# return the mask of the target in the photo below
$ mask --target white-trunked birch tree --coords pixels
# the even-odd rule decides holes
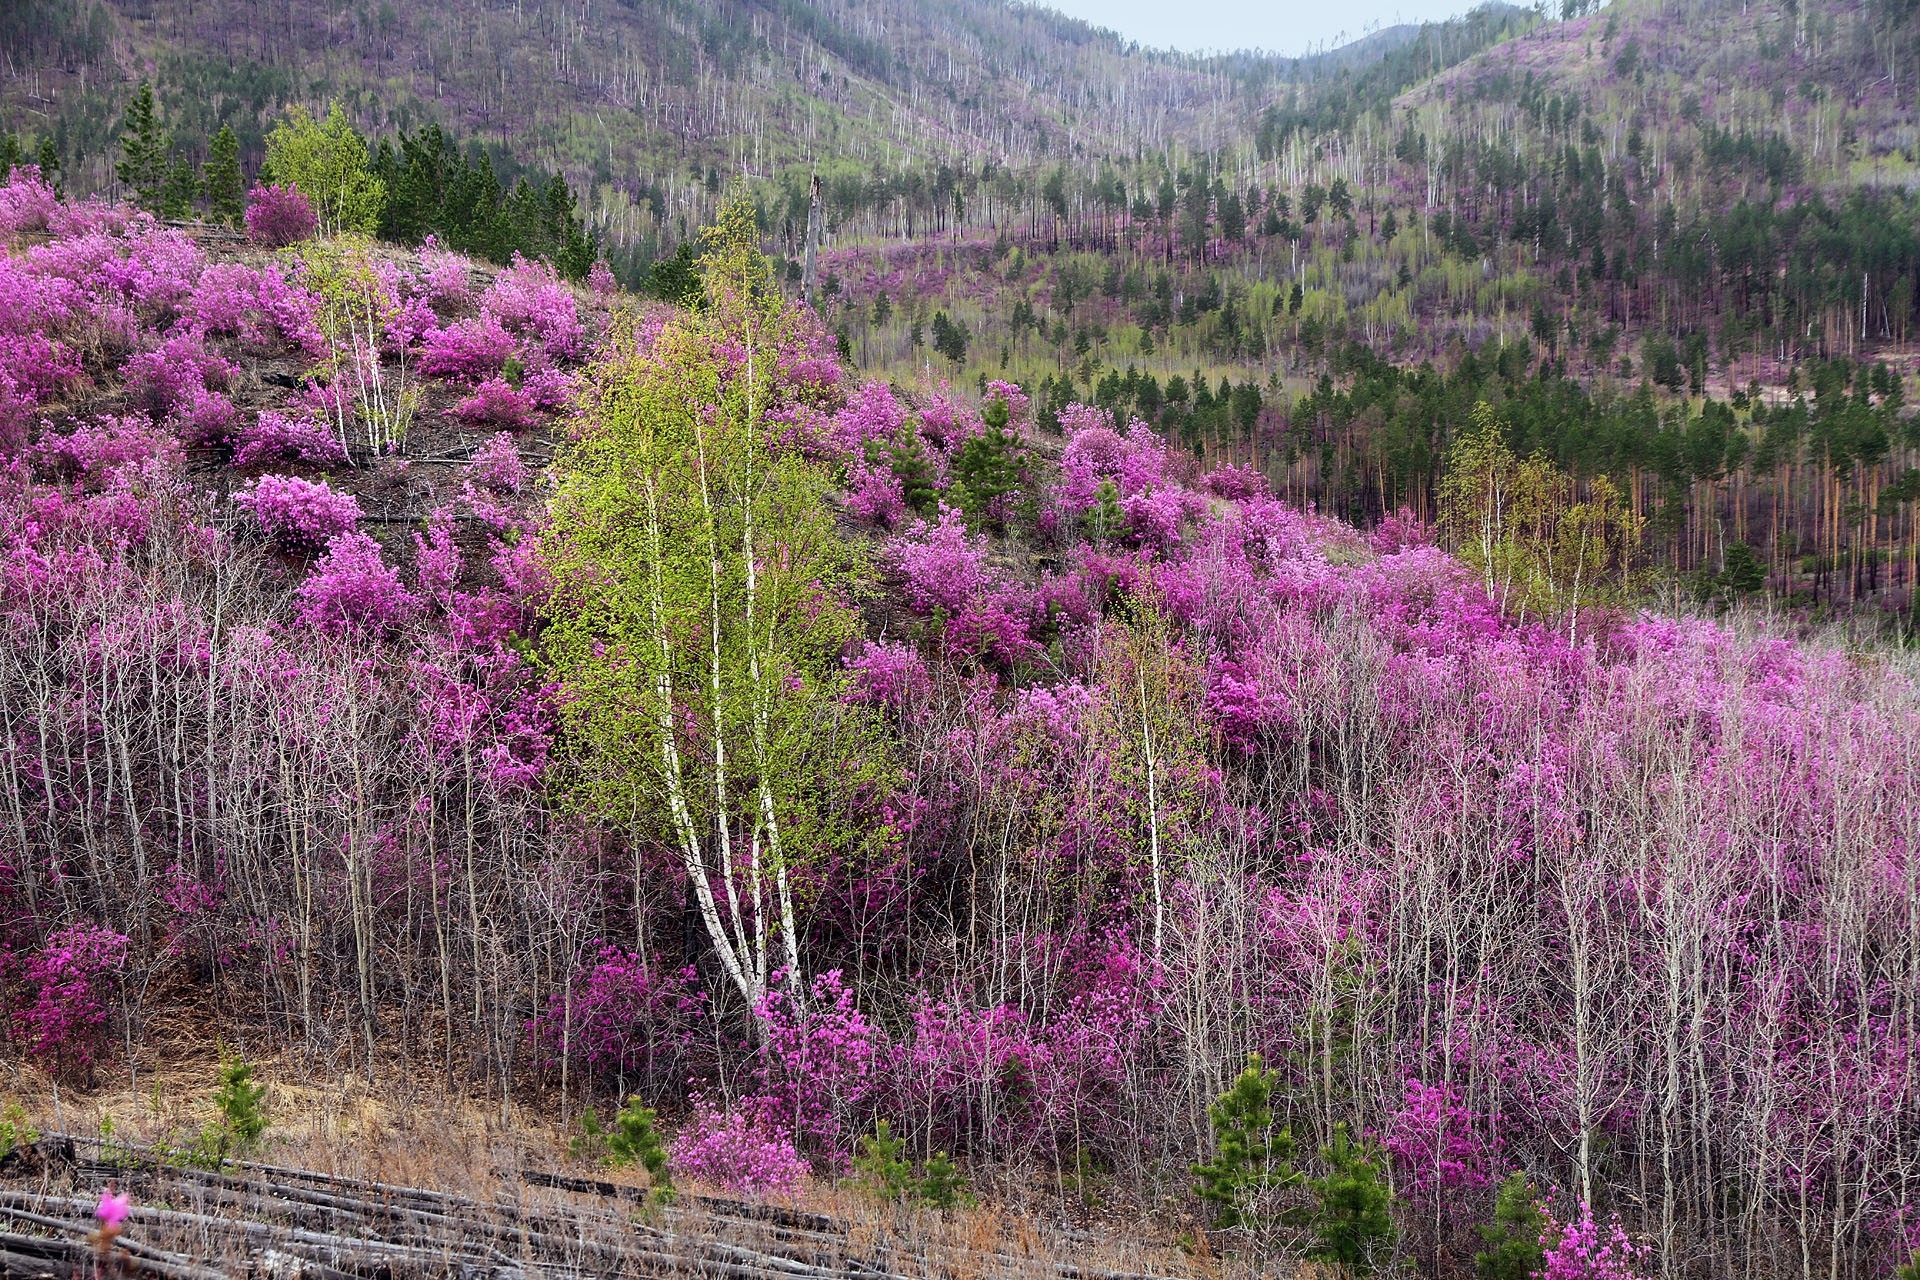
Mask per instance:
[[[812,316],[782,299],[757,248],[751,207],[736,202],[707,233],[701,306],[669,320],[650,341],[625,333],[591,374],[577,440],[558,460],[552,520],[542,543],[554,586],[544,642],[581,752],[574,796],[581,807],[677,851],[718,963],[749,1010],[760,1007],[776,969],[802,974],[794,868],[819,854],[851,852],[890,834],[869,817],[890,780],[887,749],[871,712],[848,702],[841,653],[861,628],[849,597],[860,567],[855,546],[837,535],[828,499],[835,486],[828,468],[781,443],[782,411],[815,394],[800,368],[812,346]]]

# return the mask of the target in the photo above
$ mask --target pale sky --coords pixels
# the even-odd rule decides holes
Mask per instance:
[[[1383,26],[1448,18],[1466,11],[1475,0],[1243,0],[1029,0],[1114,31],[1147,46],[1194,51],[1257,48],[1293,56],[1346,42]]]

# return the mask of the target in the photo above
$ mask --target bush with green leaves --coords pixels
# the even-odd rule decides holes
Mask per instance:
[[[39,1134],[31,1124],[22,1107],[17,1103],[9,1103],[0,1115],[0,1159],[19,1148],[30,1146],[38,1140]]]
[[[1253,1054],[1230,1088],[1208,1109],[1216,1153],[1213,1160],[1192,1166],[1196,1194],[1214,1209],[1213,1227],[1217,1230],[1252,1230],[1268,1224],[1254,1206],[1261,1191],[1291,1186],[1300,1176],[1290,1167],[1295,1143],[1288,1127],[1275,1128],[1271,1102],[1277,1078],[1264,1064],[1260,1054]]]
[[[378,229],[380,214],[386,198],[385,184],[370,170],[368,145],[336,102],[323,122],[315,120],[303,107],[295,106],[267,137],[266,170],[275,182],[292,186],[308,198],[317,214],[321,233],[328,236],[350,231],[371,235]]]

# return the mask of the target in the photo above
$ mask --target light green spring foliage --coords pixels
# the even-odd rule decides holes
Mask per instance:
[[[320,298],[314,321],[328,344],[321,361],[329,382],[344,393],[332,401],[330,415],[340,447],[351,451],[357,444],[376,454],[392,453],[403,441],[421,399],[404,353],[392,369],[380,355],[385,328],[398,312],[397,298],[381,282],[371,241],[356,232],[323,241],[306,241],[291,251],[300,265],[302,282]]]
[[[0,1114],[0,1157],[6,1156],[17,1148],[29,1146],[38,1141],[39,1134],[31,1124],[23,1108],[16,1102],[10,1102]]]
[[[312,202],[322,236],[349,231],[373,235],[386,197],[384,183],[370,171],[368,147],[337,102],[331,107],[324,122],[315,121],[304,107],[294,106],[267,136],[267,166],[276,181],[295,187]]]
[[[1353,1143],[1344,1124],[1337,1124],[1329,1144],[1321,1148],[1321,1155],[1330,1168],[1327,1175],[1311,1182],[1317,1203],[1313,1225],[1317,1243],[1307,1256],[1340,1267],[1345,1275],[1369,1276],[1387,1254],[1395,1233],[1390,1212],[1391,1191],[1379,1177],[1375,1155],[1363,1144]]]
[[[844,698],[843,646],[862,632],[851,598],[864,570],[853,546],[837,534],[828,500],[836,485],[826,468],[778,445],[772,414],[796,393],[777,376],[778,354],[806,320],[777,293],[756,243],[751,207],[735,201],[706,234],[701,308],[670,320],[644,353],[631,330],[613,334],[606,357],[589,372],[579,438],[558,457],[552,517],[539,548],[553,584],[544,637],[546,662],[560,684],[574,746],[571,794],[578,808],[678,850],[721,964],[750,1008],[766,994],[771,968],[800,968],[791,868],[805,858],[858,852],[887,837],[866,807],[889,786],[893,773],[878,717]]]
[[[1196,1195],[1214,1208],[1215,1230],[1253,1230],[1265,1225],[1255,1211],[1256,1196],[1263,1190],[1290,1186],[1299,1179],[1290,1164],[1295,1145],[1289,1128],[1275,1129],[1271,1098],[1278,1078],[1264,1066],[1260,1054],[1254,1054],[1232,1085],[1208,1110],[1216,1149],[1214,1160],[1193,1166]]]
[[[1541,454],[1519,459],[1505,443],[1505,428],[1487,402],[1478,403],[1472,413],[1471,428],[1452,447],[1440,490],[1441,524],[1457,554],[1481,576],[1484,587],[1505,608],[1524,616],[1577,619],[1579,609],[1623,601],[1632,591],[1632,564],[1644,523],[1632,513],[1619,489],[1604,475],[1590,478],[1583,499],[1574,479]]]

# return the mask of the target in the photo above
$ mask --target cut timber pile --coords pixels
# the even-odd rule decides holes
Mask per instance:
[[[94,1277],[93,1215],[101,1189],[111,1177],[135,1199],[113,1265],[100,1273],[185,1280],[238,1276],[312,1280],[420,1280],[431,1277],[506,1280],[615,1276],[697,1276],[744,1280],[916,1280],[920,1277],[1028,1277],[1067,1280],[1151,1280],[1145,1275],[938,1242],[907,1219],[858,1223],[777,1206],[686,1195],[664,1205],[637,1188],[528,1170],[502,1172],[491,1200],[263,1164],[230,1161],[218,1172],[168,1162],[153,1150],[51,1135],[0,1160],[0,1277]]]

